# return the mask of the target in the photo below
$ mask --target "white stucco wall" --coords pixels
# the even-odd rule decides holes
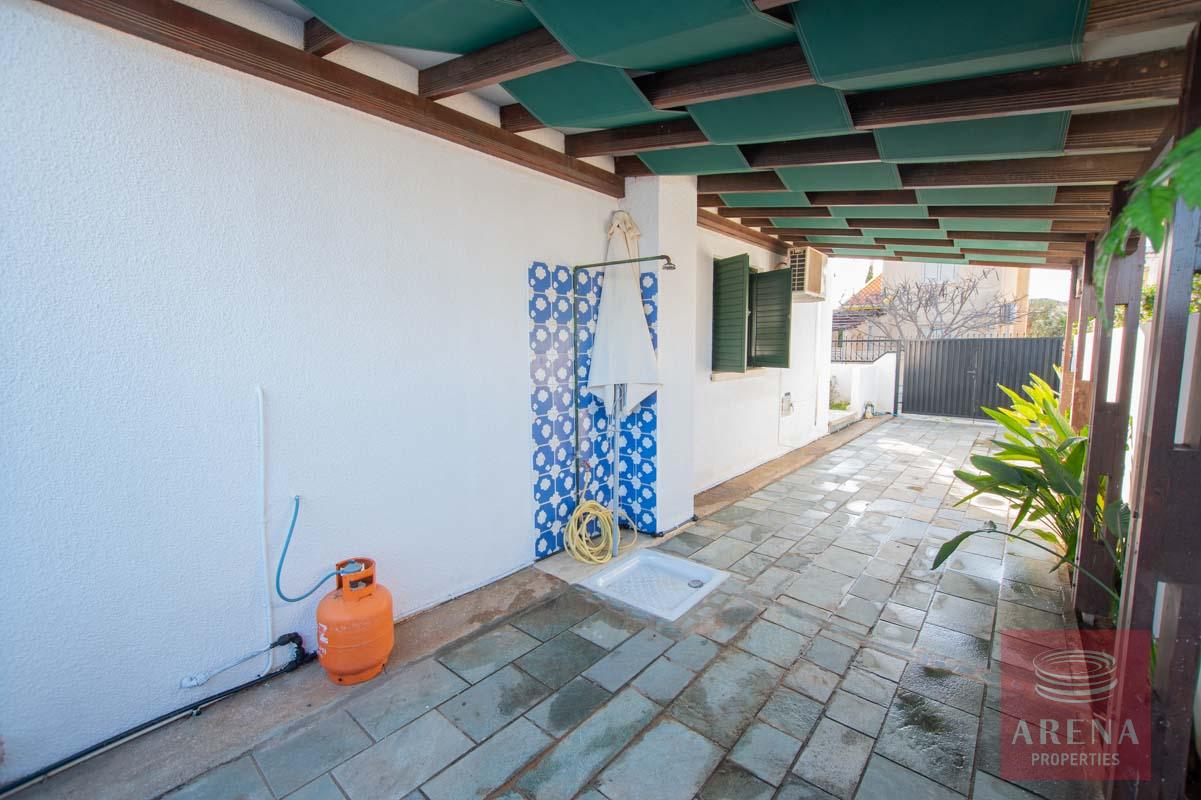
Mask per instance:
[[[697,246],[696,337],[695,369],[694,490],[702,491],[809,442],[828,432],[828,394],[831,302],[792,304],[791,368],[753,370],[741,376],[713,380],[711,369],[712,323],[712,260],[748,252],[754,267],[767,268],[783,259],[765,250],[706,230],[700,230]],[[780,401],[785,392],[791,392],[795,410],[788,416],[780,416]]]
[[[832,380],[837,389],[832,392],[841,399],[850,403],[849,410],[862,414],[866,403],[872,403],[876,413],[891,412],[893,408],[893,401],[895,381],[896,354],[887,354],[871,364],[832,363],[830,367]]]
[[[262,646],[266,638],[257,386],[265,391],[267,523],[273,563],[297,493],[305,499],[285,574],[286,588],[298,593],[340,556],[372,555],[402,617],[528,564],[532,557],[526,269],[532,259],[572,263],[599,257],[614,200],[395,125],[192,58],[25,0],[0,0],[0,341],[0,564],[5,565],[4,644],[0,649],[1,783],[158,714],[246,679],[263,666],[261,658],[191,691],[178,688],[180,679]],[[311,633],[317,596],[274,610],[274,630]]]

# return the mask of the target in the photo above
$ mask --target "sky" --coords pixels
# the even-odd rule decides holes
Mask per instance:
[[[865,283],[869,261],[860,259],[832,258],[828,261],[825,277],[828,297],[840,303]],[[1050,298],[1066,302],[1068,298],[1070,271],[1054,269],[1030,269],[1029,297],[1033,299],[1038,298]],[[875,273],[878,274],[884,262],[875,262]]]

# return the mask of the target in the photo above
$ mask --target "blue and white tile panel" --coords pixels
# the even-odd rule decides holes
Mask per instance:
[[[532,434],[535,556],[540,559],[563,549],[563,532],[575,506],[575,410],[578,403],[580,414],[580,474],[584,498],[609,504],[614,461],[607,415],[598,398],[586,391],[573,398],[573,370],[578,368],[581,387],[587,384],[589,360],[604,276],[603,271],[581,270],[577,276],[578,284],[579,364],[572,362],[572,269],[535,262],[529,267],[529,292]],[[618,490],[624,525],[634,524],[639,532],[656,533],[657,423],[657,394],[652,394],[622,421],[617,450]],[[657,349],[657,272],[641,273],[642,298],[653,342]]]

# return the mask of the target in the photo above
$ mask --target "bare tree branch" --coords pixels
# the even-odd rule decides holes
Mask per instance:
[[[956,281],[910,280],[885,285],[881,304],[877,313],[867,318],[867,332],[871,338],[908,339],[937,339],[992,335],[998,327],[1018,322],[1022,316],[1017,310],[1017,298],[1003,295],[984,296],[983,285],[995,276],[995,270],[983,270],[977,273],[960,276]]]

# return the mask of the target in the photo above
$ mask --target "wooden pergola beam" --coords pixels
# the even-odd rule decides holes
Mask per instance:
[[[827,207],[785,207],[720,207],[717,213],[724,217],[731,218],[736,218],[748,216],[765,217],[816,218],[828,218],[832,215]]]
[[[571,63],[575,60],[545,28],[538,28],[482,49],[421,70],[418,76],[419,94],[429,99],[439,99]]]
[[[1108,209],[1111,203],[1112,187],[1102,186],[1064,186],[1057,189],[1054,198],[1054,204],[1079,205],[1100,205]]]
[[[664,109],[676,108],[691,104],[810,85],[816,83],[798,43],[775,47],[638,77],[634,81],[655,108]]]
[[[939,226],[939,219],[915,218],[848,218],[847,223],[852,228],[894,229],[937,230]]]
[[[992,249],[986,248],[961,248],[962,252],[970,256],[1000,256],[1004,255],[1028,257],[1040,257],[1055,261],[1070,261],[1072,257],[1066,256],[1063,252],[1053,251]]]
[[[760,169],[773,167],[876,162],[881,160],[873,134],[868,133],[855,134],[758,144],[744,145],[740,148],[751,167]]]
[[[1114,183],[1134,178],[1142,161],[1142,156],[1136,152],[1111,154],[1066,156],[965,162],[906,164],[899,165],[902,183],[906,188],[929,188],[978,186],[1092,184]]]
[[[847,95],[847,101],[855,128],[864,129],[941,122],[1052,111],[1102,109],[1134,105],[1170,105],[1179,98],[1185,62],[1183,48],[1075,64]]]
[[[896,256],[901,257],[922,258],[946,260],[966,261],[965,255],[954,253],[943,253],[931,251],[894,251]]]
[[[1108,219],[1108,209],[1101,206],[1075,205],[1049,205],[1045,206],[1023,205],[998,205],[996,206],[928,206],[927,210],[930,217],[986,218],[1076,220],[1099,220],[1104,221]]]
[[[155,43],[389,121],[613,197],[624,197],[624,180],[611,173],[450,108],[282,42],[172,0],[43,0],[46,4]]]
[[[761,171],[759,172],[728,173],[699,176],[697,180],[698,192],[711,193],[734,192],[781,192],[787,189],[783,182],[774,171]]]
[[[697,198],[697,206],[703,208],[714,208],[723,206],[724,202],[719,194],[711,193],[698,193]]]
[[[900,190],[871,190],[825,191],[807,192],[806,196],[813,205],[822,206],[890,205],[913,205],[918,203],[916,192],[909,189]]]
[[[697,223],[699,227],[737,239],[780,255],[786,255],[788,249],[785,243],[774,237],[732,221],[702,209],[698,209],[697,216]]]
[[[1092,0],[1085,26],[1086,40],[1100,33],[1113,33],[1131,29],[1145,30],[1195,22],[1201,19],[1201,3],[1197,0]]]
[[[969,230],[956,230],[947,232],[948,238],[960,240],[998,240],[1039,242],[1082,243],[1087,240],[1087,235],[1077,233],[1029,232],[974,231]]]
[[[318,18],[313,17],[305,20],[303,34],[303,46],[305,52],[323,58],[351,42],[339,34]]]
[[[826,236],[858,237],[862,235],[862,230],[853,228],[841,229],[815,228],[771,227],[763,227],[762,232],[785,237],[802,237],[815,236],[819,237]]]
[[[653,176],[655,173],[640,159],[636,156],[623,155],[614,157],[614,170],[617,175],[624,177],[640,177]],[[698,202],[700,198],[698,195]]]
[[[500,106],[499,113],[500,127],[504,130],[515,133],[526,132],[540,129],[546,126],[539,120],[519,102]]]
[[[708,140],[705,135],[689,116],[659,122],[566,135],[565,140],[565,149],[568,154],[577,157],[587,157],[609,155],[630,155],[641,152],[705,144]]]
[[[937,246],[950,247],[955,245],[954,241],[950,239],[930,239],[908,238],[880,237],[876,237],[874,242],[885,245],[916,247],[932,247]]]
[[[1111,151],[1146,150],[1155,145],[1165,127],[1175,115],[1175,109],[1172,105],[1152,108],[1080,114],[1072,114],[1064,146],[1065,154]]]

